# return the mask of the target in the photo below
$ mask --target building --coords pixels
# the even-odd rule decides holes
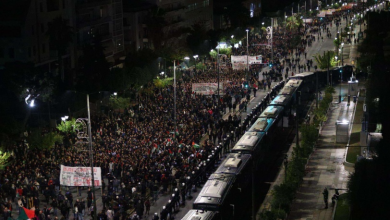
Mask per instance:
[[[51,49],[49,43],[49,38],[46,34],[48,23],[55,18],[60,16],[67,20],[71,20],[72,10],[71,5],[68,5],[68,1],[64,0],[1,0],[0,5],[0,67],[7,62],[19,61],[22,62],[33,62],[37,66],[43,67],[43,69],[49,72],[57,68],[57,52]],[[65,66],[71,66],[71,58],[70,60],[71,49],[68,49],[62,58]]]
[[[54,18],[61,17],[68,21],[68,25],[71,26],[74,33],[74,41],[70,44],[62,58],[63,60],[64,71],[67,72],[76,67],[78,58],[81,54],[83,45],[90,43],[93,36],[99,34],[102,44],[105,49],[104,53],[108,61],[114,65],[124,53],[123,24],[123,19],[122,0],[2,0],[0,3],[0,27],[2,31],[0,33],[0,66],[8,62],[18,61],[23,62],[32,62],[49,72],[57,71],[58,52],[49,47],[49,37],[46,33],[49,24]]]
[[[230,27],[231,25],[229,19],[228,13],[232,11],[234,11],[234,7],[236,7],[236,0],[214,0],[214,18],[213,20],[215,29],[225,29]],[[261,0],[246,0],[242,2],[242,4],[245,8],[250,18],[257,17],[261,15],[262,6],[261,5]]]
[[[77,58],[79,55],[83,45],[91,43],[92,38],[96,35],[100,36],[102,45],[105,49],[104,53],[108,61],[113,65],[124,55],[124,45],[123,22],[123,9],[122,0],[73,0],[75,10],[74,17],[75,17],[73,25],[77,30],[77,43],[76,47],[78,52],[76,56]]]
[[[175,29],[182,27],[190,27],[194,24],[200,23],[208,30],[213,28],[213,0],[146,0],[149,2],[161,8],[165,11],[164,17],[167,22],[166,30]]]
[[[147,21],[149,15],[150,17],[151,9],[156,6],[148,2],[136,1],[124,1],[123,4],[123,12],[124,10],[123,21],[125,52],[137,50],[145,48],[151,48],[151,43],[149,39],[149,31],[147,27]]]

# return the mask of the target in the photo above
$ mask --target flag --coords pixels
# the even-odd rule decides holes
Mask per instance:
[[[176,132],[171,131],[173,132],[168,132],[171,134],[175,134],[176,137],[177,135],[178,137],[179,133],[177,129]]]
[[[195,149],[198,149],[200,146],[197,144],[193,142],[192,145]]]
[[[19,216],[18,216],[17,220],[24,220],[31,219],[35,217],[36,217],[35,212],[35,211],[27,209],[23,207],[23,208],[20,212]]]

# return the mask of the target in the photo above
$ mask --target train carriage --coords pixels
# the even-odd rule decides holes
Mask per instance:
[[[284,112],[284,107],[282,106],[269,106],[260,114],[259,118],[272,118],[276,120],[280,119],[280,116],[282,116]]]
[[[241,209],[242,201],[248,200],[249,191],[251,182],[251,166],[250,162],[252,157],[248,154],[234,153],[226,154],[226,157],[214,173],[211,175],[196,199],[193,204],[193,209],[203,209],[213,211],[219,211],[221,219],[232,219],[232,210],[229,204],[233,204],[236,208],[236,214],[240,214],[238,210],[243,210],[243,206]]]
[[[191,209],[193,210],[189,210],[187,213],[181,220],[214,220],[219,219],[219,214],[218,212],[203,210],[197,210]]]
[[[203,187],[201,191],[195,200],[193,204],[193,209],[205,210],[214,211],[221,211],[228,202],[226,201],[236,178],[235,175],[219,174],[212,174],[207,181]]]

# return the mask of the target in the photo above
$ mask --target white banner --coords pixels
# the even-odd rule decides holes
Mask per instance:
[[[92,186],[91,175],[91,168],[89,167],[70,167],[61,165],[60,181],[60,185],[67,186]],[[95,186],[99,187],[102,183],[101,172],[101,168],[99,167],[94,167],[94,180]]]
[[[231,58],[232,68],[235,70],[240,70],[247,68],[247,59],[249,63],[250,64],[262,64],[262,55],[252,56],[240,55],[242,56],[231,56]]]
[[[209,95],[218,94],[218,83],[193,83],[192,86],[192,91],[196,93],[197,94],[205,95]],[[219,87],[220,91],[220,95],[223,94],[223,83],[220,83]]]

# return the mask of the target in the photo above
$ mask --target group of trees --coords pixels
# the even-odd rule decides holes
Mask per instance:
[[[350,219],[387,219],[390,213],[387,206],[390,193],[390,180],[389,176],[390,170],[390,114],[390,95],[390,87],[387,85],[390,80],[390,39],[389,35],[390,27],[382,24],[390,23],[389,16],[389,12],[379,12],[381,13],[368,12],[366,37],[358,48],[361,55],[358,60],[358,68],[363,71],[369,71],[369,76],[366,85],[367,90],[366,97],[366,103],[370,118],[369,125],[369,130],[374,130],[377,123],[382,123],[382,132],[383,138],[376,147],[375,151],[377,156],[370,160],[363,159],[355,164],[355,171],[350,177],[348,184],[348,196],[351,207]]]
[[[336,66],[340,61],[336,59],[336,53],[333,51],[324,51],[324,53],[323,55],[319,54],[314,55],[313,57],[316,62],[319,69],[324,70],[329,69]]]

